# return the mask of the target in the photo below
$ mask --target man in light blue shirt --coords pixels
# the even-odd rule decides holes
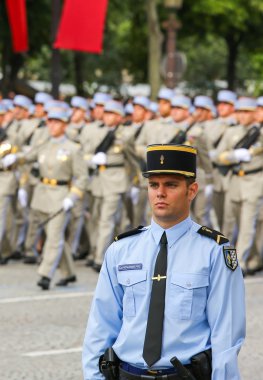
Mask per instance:
[[[92,304],[83,346],[83,371],[85,380],[99,380],[104,378],[99,369],[99,360],[107,348],[112,347],[120,361],[119,380],[148,378],[178,380],[182,378],[178,369],[173,367],[170,361],[175,355],[189,372],[189,379],[236,380],[240,379],[237,356],[245,338],[245,314],[244,283],[234,247],[229,246],[228,240],[220,233],[199,225],[192,221],[189,215],[190,205],[198,190],[198,185],[195,181],[196,173],[196,149],[188,146],[171,144],[147,146],[147,170],[143,175],[149,178],[148,193],[153,216],[150,226],[137,229],[119,236],[107,250]],[[195,371],[191,357],[203,352],[208,357],[212,350],[212,367],[202,378]],[[152,361],[147,359],[152,353],[147,351],[150,336],[152,351],[160,344],[159,354]],[[162,250],[166,256],[162,271],[156,270]],[[161,337],[157,334],[161,320]],[[155,314],[155,322],[151,323],[153,310]],[[162,240],[164,235],[166,240],[164,250]],[[157,289],[161,284],[165,284],[163,290]],[[153,299],[159,291],[159,300]],[[207,367],[211,365],[208,359]]]

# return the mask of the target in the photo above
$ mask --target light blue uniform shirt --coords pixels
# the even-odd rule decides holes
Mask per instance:
[[[223,245],[218,245],[214,240],[196,233],[200,227],[189,218],[166,230],[168,245],[168,257],[162,353],[160,360],[154,364],[153,368],[171,368],[170,359],[176,355],[183,364],[189,363],[192,356],[212,347],[213,380],[236,380],[240,379],[237,361],[237,355],[245,338],[245,311],[244,284],[240,266],[234,272],[226,266],[223,251]],[[142,356],[155,262],[160,248],[159,243],[164,230],[152,220],[152,224],[139,234],[124,238],[112,244],[107,250],[92,304],[83,346],[83,368],[85,380],[96,380],[103,379],[98,367],[99,358],[110,345],[122,361],[141,368],[148,368]]]

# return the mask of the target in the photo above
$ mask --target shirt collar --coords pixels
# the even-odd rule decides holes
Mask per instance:
[[[62,136],[55,138],[56,137],[52,137],[50,141],[55,144],[64,143],[67,139],[65,135],[62,135]]]
[[[170,228],[165,230],[159,225],[152,219],[151,224],[151,232],[156,245],[159,245],[160,240],[163,233],[165,231],[166,233],[168,243],[168,247],[171,247],[180,237],[185,234],[190,227],[191,227],[192,223],[190,216],[186,218],[186,219]]]

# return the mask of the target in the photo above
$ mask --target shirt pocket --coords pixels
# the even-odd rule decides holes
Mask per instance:
[[[119,271],[117,275],[119,284],[123,286],[124,291],[123,304],[123,315],[127,317],[134,317],[136,314],[136,298],[138,298],[144,294],[146,287],[147,271],[143,270],[137,271]]]
[[[205,310],[206,306],[207,294],[207,288],[209,284],[209,280],[208,275],[198,274],[184,273],[173,273],[171,276],[170,286],[170,290],[172,298],[171,302],[168,303],[171,315],[178,319],[188,320],[191,319],[195,320],[203,317]]]

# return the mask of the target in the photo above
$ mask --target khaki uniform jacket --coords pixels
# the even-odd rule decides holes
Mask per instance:
[[[201,123],[195,123],[190,129],[187,133],[187,139],[186,144],[192,145],[192,146],[196,147],[197,151],[197,177],[199,185],[199,190],[203,190],[206,184],[210,184],[213,183],[213,168],[212,163],[209,156],[209,152],[208,148],[207,139],[204,132],[204,125]]]
[[[238,162],[234,156],[234,146],[246,135],[248,130],[251,126],[246,127],[242,125],[238,125],[228,129],[220,143],[217,149],[217,153],[216,160],[218,164],[229,166],[230,165],[236,164],[235,170],[240,171],[240,173],[253,170],[261,169],[263,170],[263,132],[261,128],[261,134],[257,141],[250,149],[252,157],[250,162]],[[254,174],[240,175],[232,175],[230,182],[229,191],[231,200],[238,202],[240,201],[251,200],[263,196],[263,171]]]
[[[15,195],[17,190],[18,183],[14,170],[10,169],[6,169],[2,166],[1,161],[0,162],[0,197],[5,196],[11,195]],[[6,155],[13,152],[16,152],[16,147],[13,142],[11,138],[9,138],[0,143],[0,160],[5,156]]]
[[[180,129],[176,125],[173,120],[171,116],[167,118],[161,118],[146,122],[142,129],[141,133],[136,141],[136,151],[139,157],[146,159],[146,149],[147,145],[156,144],[167,144],[176,136]]]
[[[115,133],[115,139],[112,145],[106,153],[107,157],[107,162],[106,167],[99,167],[95,169],[95,173],[92,177],[91,184],[91,191],[94,196],[105,196],[108,194],[116,194],[125,193],[130,188],[131,184],[129,178],[137,175],[140,171],[138,160],[135,153],[134,143],[134,139],[128,131],[127,127],[119,125]],[[93,126],[89,135],[89,140],[84,146],[84,156],[86,161],[89,162],[94,154],[97,147],[104,139],[108,133],[110,129],[105,126],[101,127]]]
[[[230,123],[228,118],[218,118],[211,121],[206,122],[204,129],[205,136],[207,136],[207,140],[209,151],[212,151],[216,149],[222,139],[228,128],[231,128]],[[214,191],[219,192],[223,191],[227,191],[229,184],[229,175],[223,176],[220,172],[216,166],[213,169]],[[214,164],[216,163],[212,160]]]
[[[82,130],[86,127],[86,123],[83,122],[82,124],[78,125],[71,123],[67,126],[66,131],[66,136],[72,141],[77,142],[75,143],[80,143],[81,141],[81,136]]]
[[[69,195],[72,199],[81,198],[86,187],[86,180],[87,176],[80,146],[72,142],[64,136],[62,138],[49,140],[44,144],[40,145],[38,150],[33,150],[26,155],[20,156],[20,160],[26,160],[26,162],[32,162],[37,161],[39,165],[40,175],[44,180],[46,182],[63,181],[67,182],[67,185],[57,185],[50,183],[44,183],[40,180],[35,188],[31,205],[33,209],[46,213],[53,213],[59,210],[62,206],[63,199]]]

